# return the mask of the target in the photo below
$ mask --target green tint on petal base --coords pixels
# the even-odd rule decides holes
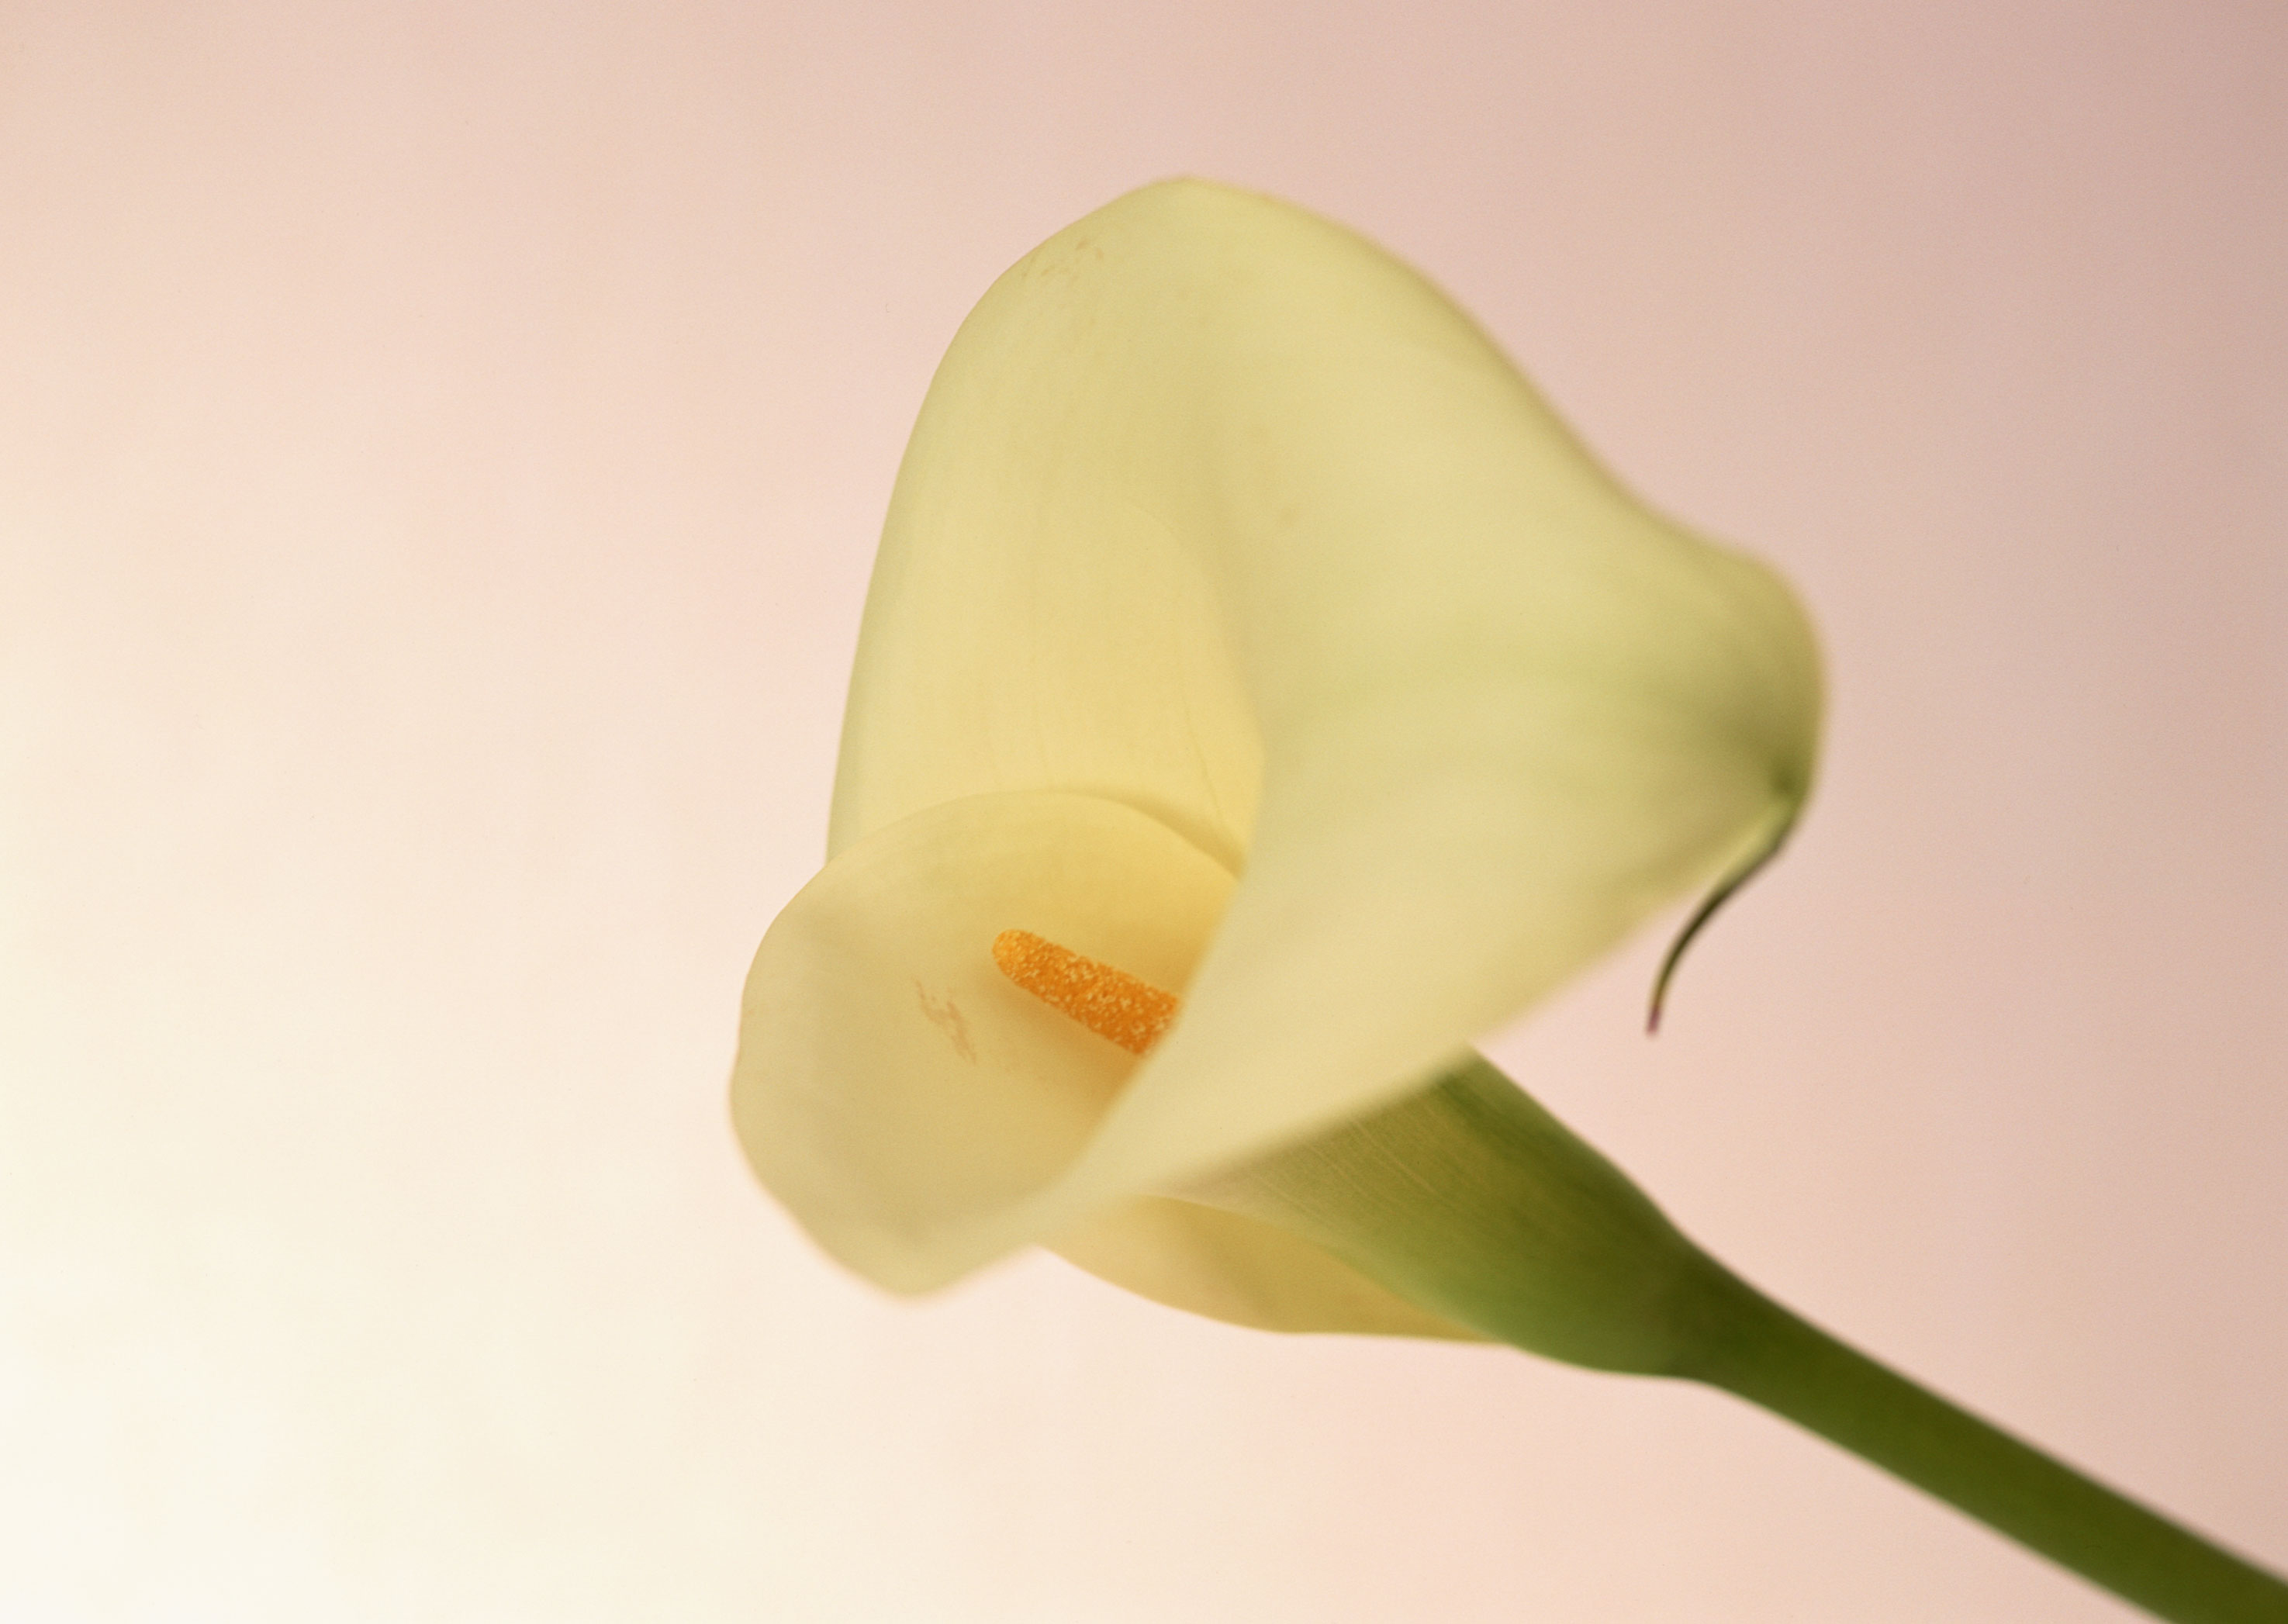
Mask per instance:
[[[1680,1374],[1706,1344],[1724,1277],[1627,1176],[1492,1066],[1473,1055],[1425,1091],[1200,1187],[1198,1198],[1289,1229],[1346,1259],[1395,1293],[1495,1340],[1585,1367],[1650,1374]]]
[[[1140,1196],[1108,1206],[1052,1243],[1062,1257],[1117,1286],[1170,1306],[1252,1328],[1291,1333],[1324,1332],[1483,1341],[1482,1335],[1395,1295],[1311,1240],[1280,1226],[1187,1200]]]

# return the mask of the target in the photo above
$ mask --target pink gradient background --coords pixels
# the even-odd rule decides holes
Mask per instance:
[[[1698,1390],[1596,1377],[1494,1350],[1259,1336],[1158,1309],[1036,1256],[919,1306],[893,1303],[825,1264],[744,1174],[723,1104],[739,985],[756,939],[819,859],[840,702],[877,526],[920,392],[959,318],[1000,268],[1053,229],[1136,183],[1193,170],[1283,194],[1375,235],[1452,290],[1653,500],[1759,549],[1799,583],[1828,640],[1834,695],[1824,781],[1794,852],[1696,949],[1657,1043],[1637,1034],[1650,938],[1492,1046],[1723,1258],[1853,1341],[2276,1565],[2288,1555],[2288,17],[2272,4],[1477,5],[120,5],[12,3],[0,13],[0,1617],[14,1620],[1221,1621],[2117,1620],[2125,1610],[1784,1424]]]

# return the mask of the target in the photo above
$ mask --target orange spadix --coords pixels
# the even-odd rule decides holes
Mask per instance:
[[[1171,1026],[1179,1007],[1179,999],[1123,970],[1076,953],[1025,930],[1003,931],[991,944],[994,961],[1011,981],[1094,1033],[1138,1056],[1145,1054]]]

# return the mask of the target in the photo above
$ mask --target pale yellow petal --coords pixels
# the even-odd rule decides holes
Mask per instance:
[[[1820,693],[1811,635],[1786,589],[1760,566],[1689,536],[1619,488],[1464,315],[1415,274],[1358,237],[1286,205],[1196,182],[1136,193],[1061,234],[1002,278],[965,325],[933,385],[894,494],[853,681],[828,873],[937,805],[991,792],[1067,792],[1126,806],[1243,877],[1212,929],[1173,1032],[1087,1126],[1037,1138],[985,1184],[942,1174],[926,1215],[877,1176],[862,1199],[895,1212],[860,1268],[906,1288],[943,1281],[1013,1246],[1064,1233],[1138,1195],[1163,1194],[1418,1088],[1471,1040],[1543,995],[1657,907],[1742,861],[1796,813],[1810,781]],[[742,1042],[741,1096],[777,1092],[787,1041],[751,1009]],[[812,1041],[873,1066],[896,1058],[814,1022]],[[786,1007],[769,985],[801,958],[765,948],[762,1008]],[[806,1174],[765,1148],[757,1163],[781,1194]],[[894,1139],[917,1131],[876,1102],[866,1132]],[[795,1137],[819,1098],[763,1114]],[[942,905],[926,892],[898,905],[928,916]],[[926,1160],[918,1140],[883,1161]]]

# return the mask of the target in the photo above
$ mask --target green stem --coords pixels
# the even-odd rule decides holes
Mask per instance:
[[[1416,1095],[1187,1192],[1196,1199],[1304,1234],[1408,1301],[1527,1351],[1601,1370],[1692,1378],[1736,1394],[1830,1439],[2114,1593],[2178,1624],[2288,1624],[2288,1585],[1984,1422],[1846,1346],[1757,1293],[1686,1239],[1627,1176],[1483,1060],[1472,1056]]]
[[[1967,1413],[1837,1340],[1716,1267],[1724,1276],[1726,1302],[1700,1354],[1678,1371],[1771,1410],[1926,1491],[2006,1536],[2157,1615],[2183,1624],[2288,1624],[2288,1584]]]

